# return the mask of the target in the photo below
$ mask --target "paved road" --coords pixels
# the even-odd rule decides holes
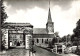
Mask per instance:
[[[0,56],[29,56],[29,51],[25,49],[10,49],[8,50],[2,54],[0,54]],[[48,51],[39,47],[35,46],[34,48],[36,51],[35,56],[60,56],[62,55],[58,55],[54,53]],[[77,55],[71,54],[67,54],[65,55],[65,54],[61,56],[75,56]],[[32,56],[32,55],[31,54],[31,56]]]
[[[48,51],[42,48],[35,46],[34,48],[36,51],[35,56],[78,56],[78,55],[70,53],[68,54],[63,54],[59,55]]]
[[[39,47],[36,47],[35,45],[34,49],[36,50],[35,56],[60,56],[62,55],[58,55],[54,53],[48,51]]]
[[[7,50],[7,51],[2,53],[1,55],[0,53],[0,56],[29,56],[29,51],[25,49],[11,49]]]

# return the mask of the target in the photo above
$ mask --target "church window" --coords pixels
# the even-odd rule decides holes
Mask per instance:
[[[47,41],[48,43],[48,38]]]
[[[42,38],[42,42],[43,44],[43,40]]]
[[[39,39],[37,39],[37,43],[39,43]]]

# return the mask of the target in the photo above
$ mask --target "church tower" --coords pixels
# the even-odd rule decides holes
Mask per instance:
[[[52,21],[50,9],[50,0],[49,3],[49,7],[48,18],[46,26],[47,34],[53,34],[54,32],[54,25],[53,27],[54,23]]]

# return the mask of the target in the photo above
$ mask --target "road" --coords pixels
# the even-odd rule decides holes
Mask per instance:
[[[29,51],[25,49],[10,49],[6,51],[1,54],[0,55],[1,56],[29,56]]]
[[[53,53],[42,48],[35,46],[34,48],[36,52],[35,55],[36,56],[78,56],[78,55],[70,53],[68,54],[61,54],[61,55]]]
[[[56,54],[51,52],[39,47],[35,46],[34,49],[35,50],[36,50],[35,56],[60,56],[62,55],[58,55]]]
[[[2,54],[0,54],[0,56],[32,56],[34,55],[29,55],[29,50],[23,49],[19,49],[21,48],[17,49],[10,49],[5,52]],[[74,54],[68,54],[58,55],[49,51],[45,50],[45,49],[35,46],[34,47],[35,52],[36,50],[35,56],[78,56]]]

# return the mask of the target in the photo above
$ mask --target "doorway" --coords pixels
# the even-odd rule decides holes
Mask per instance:
[[[18,48],[24,48],[25,46],[25,37],[23,33],[9,33],[9,47]]]

